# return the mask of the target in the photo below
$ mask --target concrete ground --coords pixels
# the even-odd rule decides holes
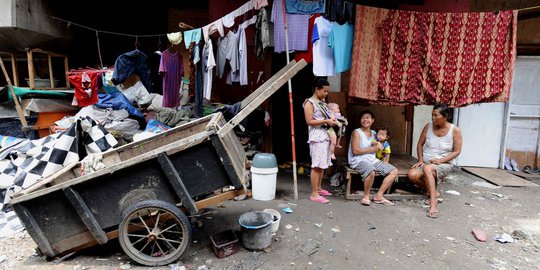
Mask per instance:
[[[444,200],[439,206],[440,214],[439,219],[431,219],[426,216],[427,206],[420,200],[397,201],[395,206],[373,205],[369,207],[363,206],[357,201],[346,201],[343,195],[330,196],[331,204],[323,205],[309,201],[309,178],[305,174],[298,177],[300,200],[293,200],[292,173],[278,174],[277,200],[266,202],[249,199],[241,201],[228,201],[220,205],[206,210],[211,212],[203,218],[204,226],[194,232],[193,244],[177,264],[154,269],[182,269],[182,265],[189,269],[476,269],[540,269],[540,188],[516,188],[496,187],[475,176],[459,171],[438,186]],[[0,269],[147,269],[132,262],[121,250],[117,241],[77,253],[62,261],[48,261],[34,253],[35,244],[25,231],[6,238],[0,238],[0,261]],[[281,213],[280,226],[268,252],[250,252],[240,247],[239,253],[220,260],[214,255],[209,238],[210,234],[230,229],[239,232],[238,216],[252,210],[262,210],[267,208],[278,209]],[[495,235],[503,233],[514,234],[515,243],[500,243],[494,240]],[[471,233],[473,227],[487,232],[487,242],[478,242]],[[289,206],[295,211],[287,215],[281,210],[281,206]],[[458,195],[446,193],[451,190],[458,191]],[[342,193],[338,187],[334,194]]]

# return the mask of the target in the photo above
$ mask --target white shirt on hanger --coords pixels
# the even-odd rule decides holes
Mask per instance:
[[[335,65],[332,48],[329,45],[329,37],[332,27],[332,23],[328,20],[321,16],[315,19],[312,37],[313,47],[313,72],[315,76],[335,76]]]
[[[202,54],[203,62],[203,97],[208,100],[211,100],[212,84],[213,74],[213,70],[216,65],[213,50],[213,45],[211,40],[205,43]]]

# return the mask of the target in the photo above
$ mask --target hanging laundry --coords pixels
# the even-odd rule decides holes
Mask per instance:
[[[309,15],[295,14],[286,14],[288,30],[289,51],[306,51],[308,48],[308,25]],[[272,9],[271,20],[274,24],[274,51],[279,53],[286,51],[284,20],[284,9],[282,1],[274,1]]]
[[[265,8],[261,8],[258,13],[255,25],[255,48],[256,56],[258,60],[263,61],[264,59],[264,49],[270,45],[269,23],[266,10]]]
[[[354,28],[354,43],[348,96],[353,99],[372,100],[377,100],[378,82],[380,61],[380,57],[382,42],[380,27],[382,23],[386,18],[389,11],[388,9],[375,8],[358,5],[356,11],[357,16]]]
[[[98,77],[98,73],[94,72],[81,72],[81,73],[69,75],[69,80],[70,84],[74,86],[75,90],[75,94],[74,96],[76,103],[75,105],[81,107],[92,105],[98,102],[98,83],[99,79]]]
[[[177,52],[172,52],[168,49],[162,52],[160,65],[159,70],[163,77],[162,81],[163,87],[163,107],[175,108],[179,105],[180,97],[180,91],[181,79],[183,75],[184,71],[183,59],[181,55]]]
[[[226,36],[218,39],[217,46],[217,51],[216,49],[217,55],[216,71],[218,77],[221,78],[223,77],[224,70],[226,62],[227,46],[228,46],[229,34],[233,31],[230,31]]]
[[[187,31],[184,32],[184,43],[186,47],[188,50],[192,42],[197,43],[201,40],[202,31],[201,28],[196,29]]]
[[[203,115],[202,100],[203,102],[203,75],[204,71],[203,62],[201,58],[201,54],[202,50],[200,42],[199,44],[195,44],[193,51],[194,56],[193,57],[195,68],[194,73],[195,71],[195,117],[202,117]]]
[[[149,69],[146,64],[147,55],[137,49],[132,51],[125,53],[121,55],[116,59],[114,67],[114,71],[112,81],[116,85],[125,82],[127,78],[134,74],[138,75],[140,79],[148,90],[152,92],[151,74]]]
[[[337,0],[328,1],[326,18],[331,21],[336,21],[340,24],[345,24],[343,23],[348,22],[353,25],[355,24],[356,12],[356,3],[351,1]]]
[[[333,54],[335,62],[335,69],[336,73],[340,73],[349,70],[351,67],[351,60],[353,43],[354,35],[354,29],[352,25],[346,22],[342,25],[338,24],[337,22],[333,22],[331,31],[329,39],[329,45],[333,50]]]
[[[182,42],[182,33],[180,32],[174,32],[172,33],[168,33],[167,36],[168,39],[172,44],[177,45]]]
[[[257,11],[258,10],[264,7],[268,6],[268,1],[266,0],[253,0],[254,7]]]
[[[216,65],[213,50],[213,45],[210,39],[209,41],[205,43],[202,54],[203,64],[203,81],[204,93],[203,97],[208,100],[211,100],[211,96],[213,75],[213,70]]]
[[[326,7],[326,0],[285,0],[286,10],[288,14],[306,14],[325,13]]]
[[[297,62],[303,59],[308,63],[314,62],[313,61],[313,42],[309,42],[308,46],[308,50],[304,52],[302,51],[295,52],[295,59]],[[315,14],[310,17],[309,22],[308,40],[312,41],[314,25],[315,19],[322,15],[319,14]]]
[[[245,28],[240,28],[239,31],[239,46],[238,50],[239,58],[239,79],[240,85],[244,86],[248,85],[247,52],[247,42],[246,37]]]
[[[254,9],[254,1],[250,0],[243,5],[223,17],[222,18],[222,22],[224,27],[228,28],[232,28],[235,24],[235,18],[245,14]]]
[[[335,64],[332,50],[329,46],[329,37],[332,27],[332,23],[328,20],[323,17],[319,17],[315,19],[314,24],[312,37],[313,49],[313,72],[315,76],[335,76]]]
[[[235,33],[230,30],[227,36],[228,38],[225,57],[228,61],[230,66],[230,71],[227,77],[227,84],[232,84],[232,82],[239,82],[240,60],[239,51],[239,47],[240,29]]]
[[[161,51],[156,51],[148,56],[146,62],[147,65],[150,70],[151,75],[152,93],[163,94],[163,81],[161,76],[159,73],[159,68],[161,60]]]
[[[216,32],[218,32],[220,37],[223,37],[224,35],[224,31],[222,19],[219,19],[215,21],[203,27],[202,26],[202,31],[204,39],[205,43],[206,42],[209,40],[209,36]]]
[[[395,103],[420,104],[430,104],[442,102],[454,107],[458,107],[483,102],[507,101],[511,87],[516,51],[517,11],[461,13],[430,13],[390,10],[387,18],[381,26],[383,41],[379,74],[379,86],[378,99]]]

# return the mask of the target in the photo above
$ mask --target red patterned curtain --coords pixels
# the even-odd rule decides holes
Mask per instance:
[[[356,10],[355,30],[353,43],[352,64],[350,73],[349,92],[349,98],[355,99],[372,100],[377,100],[378,92],[379,66],[381,54],[382,41],[381,36],[381,26],[383,22],[387,17],[389,10],[385,9],[375,8],[357,5]]]
[[[378,76],[378,90],[377,99],[371,94],[358,97],[379,101],[377,103],[406,104],[430,104],[442,102],[454,107],[483,102],[508,101],[516,52],[517,11],[503,11],[496,13],[428,13],[390,10],[381,26],[382,45]],[[356,31],[360,30],[357,17]],[[354,93],[352,86],[350,92]]]

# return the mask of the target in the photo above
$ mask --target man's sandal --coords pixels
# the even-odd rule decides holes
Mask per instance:
[[[438,218],[439,211],[437,210],[434,211],[428,210],[427,215],[428,217],[433,218]]]

